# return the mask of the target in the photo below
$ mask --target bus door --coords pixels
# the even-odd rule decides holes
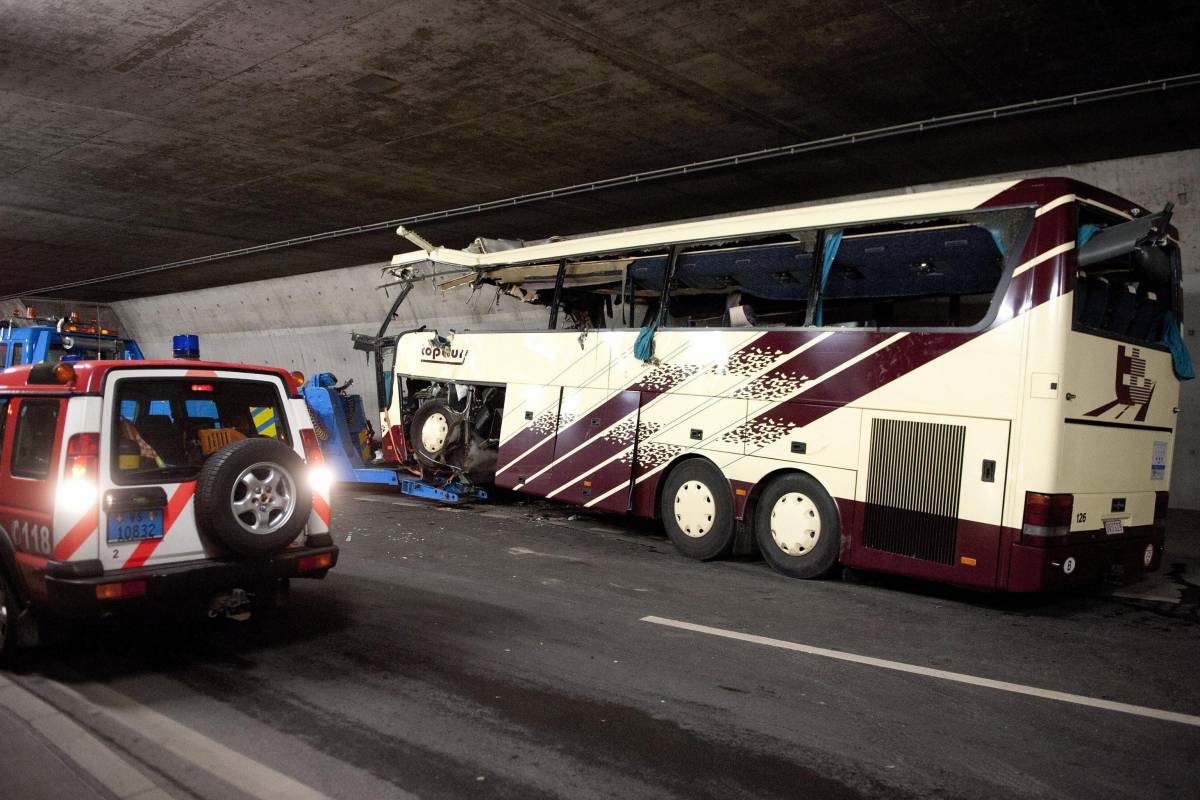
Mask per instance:
[[[950,417],[865,410],[862,420],[860,463],[866,466],[857,483],[856,499],[864,508],[852,544],[851,562],[856,566],[885,571],[903,571],[924,577],[980,587],[995,587],[997,579],[1010,427],[1010,421],[968,417]]]
[[[554,440],[558,429],[562,387],[530,384],[509,383],[506,388],[497,463],[496,485],[502,488],[525,491],[527,480],[550,464],[554,455]]]
[[[554,447],[555,464],[548,477],[546,494],[557,500],[622,513],[628,510],[629,482],[632,476],[635,439],[639,417],[640,391],[622,390],[610,396],[606,388],[567,389],[563,399],[560,424]]]

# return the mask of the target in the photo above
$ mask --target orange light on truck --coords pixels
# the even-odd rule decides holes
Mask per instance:
[[[145,580],[119,582],[99,584],[95,590],[97,599],[104,601],[144,596],[147,590],[147,584]]]
[[[53,368],[53,377],[56,382],[62,384],[67,384],[73,382],[75,375],[75,370],[73,365],[68,362],[60,362]]]

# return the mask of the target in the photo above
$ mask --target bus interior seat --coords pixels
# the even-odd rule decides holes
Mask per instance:
[[[1082,272],[1077,272],[1074,293],[1072,313],[1074,324],[1081,324],[1083,319],[1085,307],[1087,303],[1091,284],[1087,274]]]
[[[1136,309],[1128,331],[1129,335],[1142,340],[1157,340],[1161,333],[1161,326],[1164,315],[1156,292],[1147,290],[1139,290]]]
[[[1088,277],[1084,283],[1086,287],[1082,303],[1079,299],[1075,300],[1083,306],[1080,322],[1087,327],[1099,329],[1103,327],[1105,319],[1105,312],[1108,307],[1111,288],[1107,279],[1100,277]]]
[[[752,327],[758,322],[750,305],[743,302],[743,296],[739,290],[728,294],[726,301],[726,310],[727,326],[732,327]]]
[[[751,307],[747,304],[743,304],[732,307],[728,309],[730,327],[752,327],[757,324],[757,320]]]
[[[1106,329],[1116,334],[1128,335],[1138,309],[1139,301],[1137,285],[1129,282],[1120,287],[1114,300],[1110,319]]]

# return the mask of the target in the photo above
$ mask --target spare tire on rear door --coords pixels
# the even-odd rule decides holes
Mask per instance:
[[[195,513],[199,529],[236,553],[247,556],[265,556],[281,550],[298,536],[307,522],[311,506],[311,494],[305,475],[305,463],[291,448],[274,439],[252,438],[231,443],[214,453],[204,464],[197,479],[195,498]]]

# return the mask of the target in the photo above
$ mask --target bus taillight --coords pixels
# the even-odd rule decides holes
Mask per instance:
[[[1066,536],[1070,531],[1073,506],[1073,494],[1048,494],[1032,492],[1026,492],[1022,533],[1026,536],[1045,538],[1050,537]]]

